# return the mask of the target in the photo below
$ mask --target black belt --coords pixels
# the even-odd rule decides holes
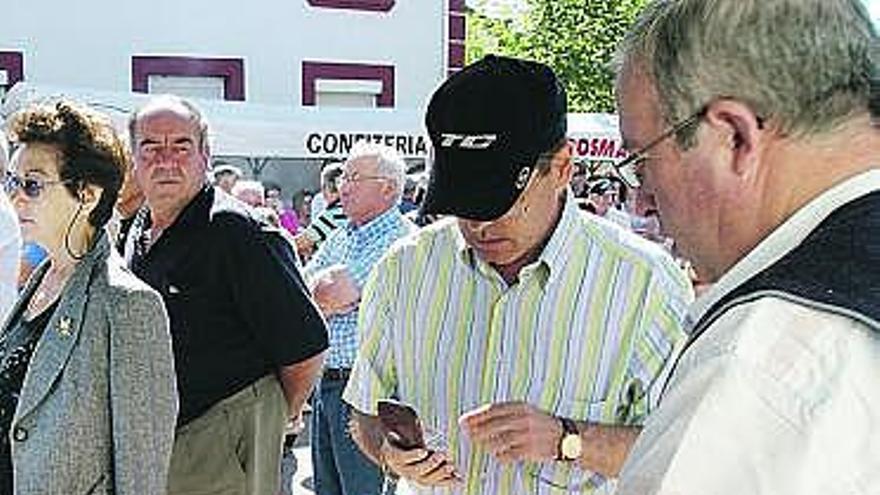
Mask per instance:
[[[323,373],[323,379],[330,381],[347,381],[351,373],[351,369],[347,368],[341,368],[337,369],[333,368],[326,368]]]

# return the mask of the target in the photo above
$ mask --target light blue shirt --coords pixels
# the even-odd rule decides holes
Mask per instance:
[[[316,254],[304,269],[304,275],[307,280],[324,268],[337,264],[345,265],[358,287],[362,289],[370,271],[394,241],[416,231],[418,227],[403,216],[395,205],[364,225],[357,226],[349,222],[345,227],[336,230],[321,246]],[[358,309],[348,313],[329,317],[328,323],[330,350],[325,366],[332,369],[351,368],[354,362],[358,347],[358,336],[357,331]]]

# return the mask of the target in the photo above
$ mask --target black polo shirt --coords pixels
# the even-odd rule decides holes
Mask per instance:
[[[313,302],[295,263],[294,253],[289,243],[277,230],[260,223],[245,206],[211,187],[205,187],[145,254],[140,241],[149,226],[149,212],[141,212],[129,234],[134,236],[126,254],[135,273],[162,294],[170,319],[180,400],[179,426],[195,418],[214,404],[280,367],[296,363],[318,354],[328,347],[326,325]]]

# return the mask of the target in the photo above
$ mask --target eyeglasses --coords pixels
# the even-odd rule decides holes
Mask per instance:
[[[692,126],[700,121],[706,114],[708,110],[708,105],[703,105],[698,111],[674,125],[649,142],[638,150],[633,152],[626,158],[614,165],[615,172],[626,185],[631,188],[637,188],[641,186],[642,165],[649,158],[646,153],[670,137]]]
[[[12,196],[16,191],[21,190],[25,196],[31,199],[37,199],[47,187],[72,183],[70,180],[46,180],[33,177],[20,177],[12,173],[7,172],[3,180],[3,184],[4,190],[7,195]]]
[[[389,177],[381,176],[375,176],[347,175],[344,174],[339,176],[336,180],[337,187],[347,183],[355,183],[367,181],[372,180],[389,180]]]

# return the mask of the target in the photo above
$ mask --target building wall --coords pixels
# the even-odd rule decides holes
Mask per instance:
[[[3,28],[0,32],[0,55],[12,65],[17,51],[21,54],[23,80],[36,84],[84,88],[125,93],[138,87],[138,72],[133,66],[133,58],[184,57],[183,64],[193,66],[197,59],[233,61],[242,67],[241,97],[245,102],[286,107],[303,107],[311,88],[303,87],[303,65],[330,64],[377,68],[387,76],[387,68],[392,67],[393,98],[376,100],[394,108],[423,110],[428,97],[448,72],[461,66],[458,54],[450,55],[464,33],[455,27],[450,39],[451,17],[462,17],[463,0],[251,0],[246,2],[227,0],[154,0],[150,2],[125,2],[117,0],[87,0],[72,2],[41,0],[6,0],[3,5]],[[286,196],[303,189],[316,190],[322,160],[305,158],[275,159],[268,161],[259,178],[282,183]],[[316,103],[364,105],[363,96],[339,94],[332,96],[311,95]],[[251,177],[253,157],[217,157],[240,166]],[[343,83],[324,87],[344,88],[359,83]],[[339,7],[361,5],[365,10]]]
[[[58,2],[46,0],[6,0],[3,9],[3,28],[0,32],[0,50],[24,52],[24,79],[35,83],[85,87],[114,91],[131,90],[132,55],[240,58],[244,63],[245,99],[250,102],[278,105],[301,105],[302,62],[311,61],[393,66],[395,75],[394,107],[415,108],[422,106],[427,96],[447,73],[448,0],[252,0],[248,2],[225,0],[155,0],[149,3],[108,0],[87,0],[79,2]],[[320,7],[321,3],[391,4],[389,12]]]

